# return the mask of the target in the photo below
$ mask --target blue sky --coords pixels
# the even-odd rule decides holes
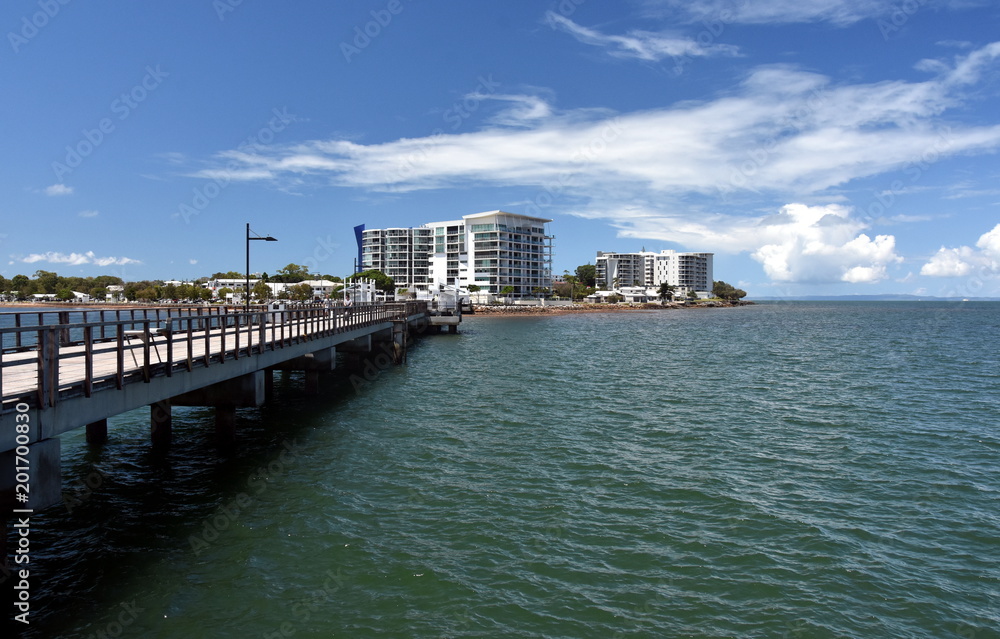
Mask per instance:
[[[910,293],[965,296],[1000,295],[1000,6],[973,0],[775,0],[665,0],[468,3],[404,0],[350,2],[240,0],[88,3],[68,0],[10,0],[1,9],[0,79],[4,150],[0,175],[0,273],[116,274],[128,280],[190,278],[244,268],[244,224],[280,242],[252,244],[252,269],[272,272],[292,261],[322,273],[347,274],[355,254],[352,226],[410,226],[495,209],[551,217],[557,273],[594,260],[595,252],[670,249],[715,252],[716,276],[758,295]]]

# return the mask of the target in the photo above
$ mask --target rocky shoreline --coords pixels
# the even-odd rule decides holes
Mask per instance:
[[[732,307],[754,305],[752,301],[725,302],[719,301],[707,301],[688,304],[679,302],[634,304],[628,303],[607,304],[599,303],[593,303],[575,304],[571,306],[532,306],[500,305],[477,305],[473,307],[474,314],[482,315],[524,316],[541,315],[563,315],[589,313],[613,313],[647,311],[656,311],[684,309],[727,308]]]

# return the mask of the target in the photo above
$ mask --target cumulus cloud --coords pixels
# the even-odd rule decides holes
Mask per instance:
[[[976,248],[965,246],[950,248],[942,246],[930,260],[922,266],[920,274],[935,277],[961,277],[969,275],[978,269],[990,272],[1000,272],[1000,224],[997,224],[994,228],[981,236],[976,244]]]
[[[70,195],[75,191],[72,187],[59,183],[46,187],[44,191],[46,195],[52,197]]]
[[[28,264],[40,262],[46,262],[56,264],[78,265],[91,264],[99,266],[140,264],[140,260],[124,257],[97,257],[93,251],[88,251],[84,253],[65,253],[57,252],[35,253],[23,257],[15,258],[19,262]]]
[[[712,43],[700,43],[694,39],[667,33],[658,33],[640,30],[633,30],[624,35],[607,35],[591,28],[584,27],[562,15],[549,11],[545,16],[552,27],[566,32],[582,43],[607,49],[609,55],[620,58],[633,58],[648,61],[659,61],[665,58],[700,57],[715,56],[739,56],[738,48],[732,45]]]
[[[836,282],[863,283],[878,282],[889,277],[886,268],[903,260],[895,251],[895,238],[891,235],[877,235],[873,238],[863,232],[869,223],[854,216],[852,208],[837,204],[819,206],[791,203],[773,214],[754,217],[742,217],[727,215],[708,215],[703,221],[695,222],[676,215],[666,215],[649,210],[632,210],[628,224],[619,224],[620,235],[627,237],[659,239],[691,246],[710,246],[725,252],[749,252],[754,260],[761,264],[766,274],[775,282],[824,283]],[[602,212],[581,213],[585,217],[603,217]]]

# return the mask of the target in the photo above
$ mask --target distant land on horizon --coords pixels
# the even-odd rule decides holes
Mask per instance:
[[[746,297],[751,301],[938,301],[959,302],[963,301],[978,302],[998,302],[1000,298],[994,297],[947,297],[921,296],[909,294],[874,294],[872,295],[820,295],[779,297],[775,296],[759,297]]]

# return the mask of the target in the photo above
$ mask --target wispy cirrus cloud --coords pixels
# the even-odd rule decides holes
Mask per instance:
[[[211,180],[221,174],[234,181],[318,179],[318,183],[395,192],[476,184],[546,187],[567,174],[577,177],[581,195],[601,188],[627,187],[651,193],[720,195],[729,192],[785,192],[800,198],[859,178],[899,169],[932,148],[939,157],[1000,149],[1000,123],[969,125],[951,123],[940,116],[964,103],[963,89],[1000,55],[999,42],[952,61],[944,71],[923,82],[891,81],[835,85],[828,77],[786,66],[756,67],[737,88],[712,100],[621,114],[600,110],[560,111],[536,96],[520,104],[519,127],[491,126],[467,133],[438,135],[367,144],[345,139],[315,140],[298,144],[219,153],[211,166],[193,175]]]
[[[11,256],[13,261],[28,264],[43,262],[55,264],[64,264],[72,266],[78,265],[91,264],[98,266],[141,264],[140,260],[124,257],[99,257],[92,251],[87,251],[83,253],[64,253],[51,251],[43,253],[35,253],[24,256]]]
[[[646,0],[645,4],[647,11],[657,14],[665,14],[692,22],[707,20],[721,20],[725,22],[749,24],[775,24],[825,22],[840,26],[847,26],[863,20],[890,16],[896,11],[905,11],[904,16],[924,8],[962,8],[985,5],[987,0],[923,0],[909,4],[899,2],[895,0]]]
[[[739,56],[738,48],[734,45],[713,43],[700,43],[694,39],[675,34],[664,32],[659,33],[641,30],[633,30],[624,35],[607,35],[595,29],[582,26],[565,16],[549,11],[545,18],[552,27],[563,31],[585,44],[605,48],[610,56],[621,58],[632,58],[648,61],[658,61],[668,58],[675,58],[721,56]]]

